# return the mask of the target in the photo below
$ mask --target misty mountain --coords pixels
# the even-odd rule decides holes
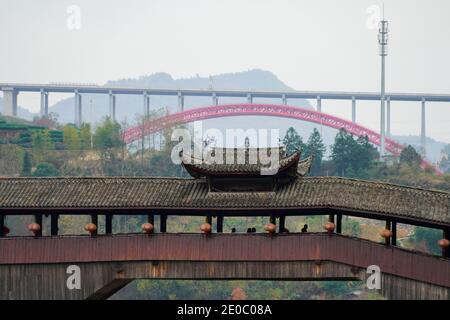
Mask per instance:
[[[222,74],[209,77],[203,77],[197,76],[189,78],[174,79],[168,73],[157,73],[136,78],[108,81],[104,86],[138,87],[145,88],[194,89],[215,89],[230,90],[234,89],[247,90],[267,90],[278,91],[293,90],[276,77],[272,72],[255,69],[243,72]],[[83,108],[83,120],[89,122],[98,122],[103,117],[109,114],[109,95],[89,94],[82,94]],[[143,114],[143,97],[135,95],[116,95],[116,112],[118,123],[126,120],[129,124],[135,122],[137,114]],[[58,114],[60,122],[69,123],[74,121],[74,98],[70,97],[61,101],[50,107],[49,111]],[[172,112],[176,112],[178,105],[178,97],[156,96],[150,96],[150,105],[152,109],[167,108]],[[185,109],[202,106],[212,105],[211,97],[184,97]],[[245,102],[246,98],[219,98],[219,104]],[[308,108],[312,108],[307,100],[289,100],[289,105],[296,105]],[[269,103],[281,103],[280,99],[255,99],[254,102]]]
[[[25,108],[20,106],[18,106],[18,116],[23,119],[31,121],[37,114],[35,114],[29,111]],[[3,98],[0,97],[0,113],[3,113]]]
[[[446,145],[446,143],[434,140],[434,139],[427,137],[426,140],[427,155],[427,159],[432,162],[436,162],[441,160],[442,156],[441,152]],[[420,150],[421,142],[421,136],[408,135],[410,136],[393,136],[392,138],[397,141],[403,144],[411,145],[417,149],[415,150]]]

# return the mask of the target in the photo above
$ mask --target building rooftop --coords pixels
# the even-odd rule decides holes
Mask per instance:
[[[25,214],[26,209],[42,212],[54,210],[67,211],[71,213],[86,213],[94,209],[112,212],[119,209],[123,210],[153,212],[175,210],[177,214],[192,213],[202,215],[206,211],[229,212],[239,210],[254,214],[262,210],[286,212],[299,210],[321,212],[332,209],[352,213],[367,213],[381,217],[389,217],[450,226],[450,193],[441,191],[419,189],[385,183],[333,177],[304,177],[295,179],[290,183],[280,186],[275,191],[231,192],[211,192],[205,179],[105,177],[103,178],[0,178],[0,213],[14,211]]]
[[[247,176],[274,175],[278,176],[282,174],[294,177],[298,175],[303,176],[308,173],[312,160],[308,158],[299,163],[301,152],[297,151],[290,155],[286,155],[283,148],[233,148],[213,148],[208,159],[199,159],[189,154],[182,154],[182,165],[192,177],[197,178],[208,176],[225,176],[229,177],[236,176]]]

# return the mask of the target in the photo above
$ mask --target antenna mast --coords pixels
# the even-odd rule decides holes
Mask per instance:
[[[381,138],[380,145],[380,157],[382,160],[385,155],[385,127],[386,123],[385,116],[385,99],[386,101],[385,92],[385,59],[387,55],[388,31],[388,21],[384,17],[384,2],[382,8],[382,19],[379,23],[378,34],[379,50],[379,54],[381,57],[381,92],[380,96],[381,104],[380,134]]]

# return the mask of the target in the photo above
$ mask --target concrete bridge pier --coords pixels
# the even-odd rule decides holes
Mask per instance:
[[[287,98],[285,94],[283,94],[282,97],[282,103],[283,105],[287,105]]]
[[[109,113],[111,120],[115,122],[116,120],[116,97],[111,90],[109,93]]]
[[[421,145],[423,153],[423,156],[426,156],[426,117],[425,102],[426,102],[425,98],[422,98],[421,103]]]
[[[355,123],[356,123],[356,99],[353,95],[352,100],[352,122]]]
[[[220,103],[218,103],[218,98],[216,94],[217,93],[213,93],[212,98],[212,103],[215,107],[216,106]]]
[[[14,88],[2,88],[3,94],[3,114],[7,116],[12,116],[16,117],[17,115],[17,98],[19,91]]]
[[[184,110],[184,97],[182,93],[183,92],[178,92],[178,108],[180,112],[183,112]]]
[[[321,97],[319,96],[317,96],[317,106],[316,111],[321,112],[322,112],[321,109]]]
[[[43,117],[47,117],[48,115],[48,92],[47,92],[43,89],[41,89],[40,94],[41,94],[40,105],[40,116]]]
[[[80,127],[82,123],[82,97],[78,90],[75,90],[75,94],[74,117],[75,126]]]
[[[253,98],[251,94],[249,92],[247,95],[247,103],[252,104],[253,102]]]
[[[150,95],[146,92],[144,92],[143,97],[144,114],[146,118],[149,118],[150,114]]]

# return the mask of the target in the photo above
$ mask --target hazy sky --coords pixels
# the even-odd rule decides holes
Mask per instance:
[[[381,1],[365,0],[160,0],[70,0],[0,0],[0,82],[76,82],[101,84],[109,80],[132,77],[165,71],[175,77],[206,76],[213,74],[242,71],[254,68],[266,69],[274,73],[288,85],[298,90],[324,90],[379,91],[379,64],[377,30],[369,28],[376,12],[372,7],[381,5]],[[387,90],[394,92],[413,92],[450,93],[450,0],[385,0],[385,16],[390,22],[389,56],[387,62]],[[420,103],[393,103],[393,134],[419,134]],[[428,135],[450,143],[450,104],[430,104],[427,115]],[[377,103],[359,102],[358,121],[375,129],[379,127]],[[323,111],[350,118],[350,103],[324,101]],[[36,112],[39,103],[37,95],[20,95],[19,103]],[[77,30],[76,12],[68,10],[73,5],[80,9],[80,24]],[[52,104],[60,97],[51,97]]]

